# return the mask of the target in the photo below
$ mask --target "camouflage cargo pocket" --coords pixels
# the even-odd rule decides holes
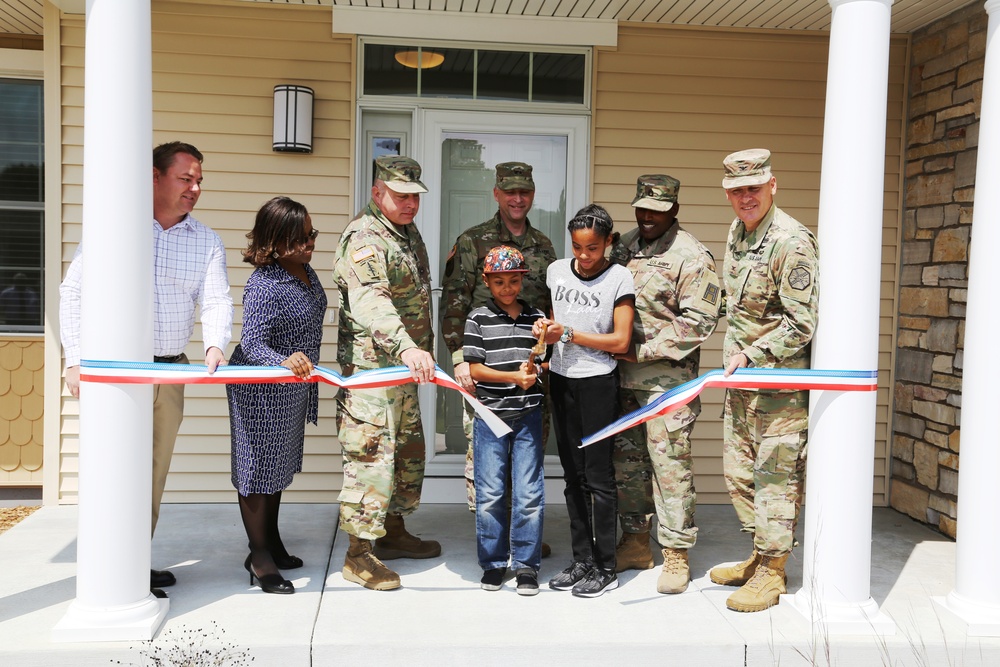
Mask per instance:
[[[803,445],[803,438],[801,433],[793,433],[785,435],[765,438],[758,451],[757,460],[758,475],[762,477],[757,483],[783,483],[795,470]]]
[[[351,489],[344,487],[338,495],[338,502],[342,503],[361,504],[364,498],[364,489]]]
[[[383,449],[383,443],[390,435],[387,427],[389,404],[383,397],[372,397],[360,392],[344,392],[338,400],[338,437],[345,457],[365,461],[370,461],[376,458]]]

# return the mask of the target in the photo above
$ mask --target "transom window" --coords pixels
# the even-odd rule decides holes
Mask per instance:
[[[44,163],[42,81],[0,79],[0,240],[0,331],[33,333],[42,331],[43,318],[44,198],[43,175]]]
[[[538,103],[584,104],[585,100],[586,53],[502,50],[490,48],[459,48],[418,45],[365,43],[363,50],[364,70],[363,91],[364,95],[376,95]]]

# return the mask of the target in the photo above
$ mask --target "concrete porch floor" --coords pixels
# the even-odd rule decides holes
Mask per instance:
[[[785,604],[756,614],[737,614],[724,608],[731,589],[712,584],[706,572],[717,563],[742,559],[750,551],[749,537],[741,535],[731,506],[698,507],[699,541],[690,555],[693,583],[683,595],[665,596],[654,592],[658,569],[622,574],[620,588],[596,599],[581,599],[543,587],[537,597],[519,597],[509,581],[500,592],[479,590],[480,571],[475,558],[474,518],[463,506],[426,504],[406,523],[412,532],[442,541],[443,557],[426,561],[392,560],[405,586],[393,592],[373,592],[344,581],[340,573],[347,541],[335,532],[337,505],[286,505],[282,510],[282,532],[288,548],[307,562],[301,570],[286,572],[298,590],[293,596],[267,595],[249,584],[243,566],[246,541],[235,502],[231,505],[164,505],[153,549],[153,566],[174,570],[179,584],[169,589],[170,610],[154,646],[171,647],[186,633],[206,633],[206,649],[217,655],[225,644],[250,653],[256,665],[289,667],[364,664],[453,665],[601,664],[742,666],[747,665],[1000,665],[1000,638],[967,637],[964,625],[931,603],[931,596],[945,596],[953,587],[955,543],[890,509],[875,509],[873,532],[872,597],[898,627],[892,636],[828,636]],[[139,642],[60,644],[50,642],[50,632],[75,596],[76,506],[45,507],[0,537],[0,666],[150,665],[150,646]],[[543,582],[570,562],[568,526],[563,505],[549,505],[544,536],[554,549],[540,571]],[[789,561],[789,593],[801,588],[802,554],[798,548]]]

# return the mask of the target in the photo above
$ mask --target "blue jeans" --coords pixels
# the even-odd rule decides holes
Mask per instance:
[[[477,547],[479,564],[485,570],[510,566],[513,570],[530,568],[536,571],[540,568],[544,501],[544,486],[542,428],[542,410],[538,408],[505,422],[512,428],[512,433],[498,438],[481,419],[475,418],[473,425],[476,503]],[[508,509],[508,496],[512,500]]]

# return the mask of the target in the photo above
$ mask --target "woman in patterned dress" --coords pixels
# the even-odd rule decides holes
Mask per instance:
[[[305,206],[286,197],[275,197],[258,210],[253,230],[246,235],[249,241],[243,260],[257,267],[244,288],[242,337],[230,360],[231,365],[286,366],[299,378],[306,379],[319,359],[323,319],[327,304],[325,293],[310,263],[317,235]],[[294,473],[301,471],[305,422],[317,423],[318,395],[316,383],[297,382],[227,385],[232,439],[232,483],[237,490],[242,519],[249,539],[250,552],[244,564],[253,581],[256,577],[265,593],[294,593],[293,584],[283,578],[278,570],[302,567],[303,561],[287,552],[277,529],[281,492],[291,484]]]

